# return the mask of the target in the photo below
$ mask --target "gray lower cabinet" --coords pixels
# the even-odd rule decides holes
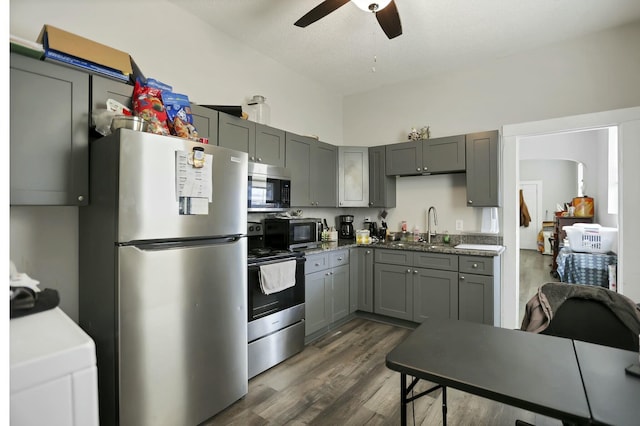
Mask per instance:
[[[375,263],[374,268],[374,290],[375,294],[374,303],[374,313],[411,321],[413,318],[413,269],[409,266]]]
[[[307,256],[305,267],[305,335],[308,336],[327,327],[332,323],[346,317],[349,313],[350,287],[349,250],[341,250]]]
[[[386,163],[386,150],[385,146],[369,147],[369,207],[392,208],[396,206],[396,176],[389,176],[385,173]]]
[[[208,138],[208,143],[211,145],[218,145],[218,128],[219,114],[217,110],[205,107],[195,104],[191,104],[191,108],[193,123],[200,137]]]
[[[337,147],[317,140],[310,137],[297,135],[286,131],[285,158],[285,167],[290,170],[292,183],[291,190],[291,207],[337,207]]]
[[[466,135],[466,173],[467,207],[500,207],[501,199],[499,188],[499,146],[498,141],[499,135],[497,130]]]
[[[458,280],[459,302],[459,320],[483,323],[498,326],[500,322],[500,263],[500,257],[459,256],[459,273]]]
[[[413,321],[421,323],[427,318],[458,319],[458,272],[427,269],[421,268],[415,268],[413,272],[414,273],[413,292]]]
[[[89,74],[69,68],[11,53],[10,58],[10,205],[85,205],[89,202],[88,183],[88,173],[90,86]]]
[[[354,312],[357,310],[370,313],[374,311],[373,303],[374,275],[374,250],[370,248],[358,247],[350,249],[350,272],[351,276],[350,281],[351,290],[350,297],[350,312]]]
[[[367,207],[369,203],[369,151],[367,147],[351,147],[339,146],[338,151],[338,207]]]
[[[413,288],[413,321],[420,323],[429,317],[448,319],[458,319],[458,255],[424,252],[414,252],[413,263],[413,273],[414,277]]]

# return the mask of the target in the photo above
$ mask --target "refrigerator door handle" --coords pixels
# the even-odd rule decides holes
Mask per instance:
[[[156,250],[165,250],[190,247],[212,245],[231,244],[238,241],[245,236],[240,234],[207,238],[203,239],[184,240],[170,241],[154,241],[136,242],[134,241],[120,244],[120,246],[133,246],[141,250],[151,251]]]

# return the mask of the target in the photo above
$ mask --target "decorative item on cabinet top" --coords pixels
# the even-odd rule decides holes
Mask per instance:
[[[429,139],[430,137],[430,128],[429,126],[425,126],[420,129],[419,130],[414,127],[413,127],[408,135],[408,140],[422,140]]]

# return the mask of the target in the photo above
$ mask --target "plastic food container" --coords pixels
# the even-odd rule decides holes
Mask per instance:
[[[369,244],[371,243],[369,230],[357,230],[356,233],[356,243],[359,244]]]

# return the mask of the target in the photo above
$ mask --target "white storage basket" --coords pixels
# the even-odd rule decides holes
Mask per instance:
[[[601,253],[606,253],[611,251],[615,251],[615,245],[617,241],[617,228],[603,227],[598,224],[577,223],[571,226],[564,226],[563,229],[566,233],[571,250],[578,252]]]

